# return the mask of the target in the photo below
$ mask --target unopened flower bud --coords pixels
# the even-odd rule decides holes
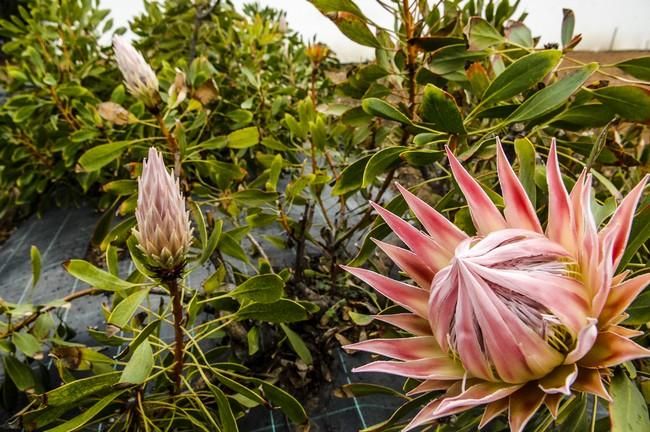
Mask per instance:
[[[186,210],[184,198],[180,190],[179,183],[172,172],[167,171],[162,157],[154,148],[150,148],[148,156],[143,162],[142,174],[138,180],[138,198],[136,212],[137,228],[133,231],[140,248],[148,257],[155,267],[165,270],[176,270],[183,266],[185,256],[190,246],[192,229],[190,225],[189,214]]]
[[[186,98],[188,89],[186,83],[186,76],[184,72],[178,69],[177,68],[175,79],[168,91],[169,98],[168,103],[171,108],[175,107],[182,103]]]
[[[159,86],[158,80],[153,70],[140,53],[124,38],[116,35],[113,39],[113,46],[117,63],[119,68],[122,73],[126,87],[132,95],[144,102],[147,107],[151,108],[155,108],[161,100],[158,92]]]
[[[314,64],[318,64],[325,60],[329,54],[329,48],[325,44],[319,43],[314,43],[308,45],[306,49],[306,55]]]
[[[98,105],[97,108],[99,115],[105,120],[116,125],[124,125],[128,124],[132,116],[130,112],[120,105],[116,103],[108,101],[110,102],[103,102]]]

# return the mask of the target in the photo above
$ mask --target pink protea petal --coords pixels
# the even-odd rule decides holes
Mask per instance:
[[[591,349],[595,343],[598,335],[597,320],[592,318],[589,318],[585,326],[578,334],[576,340],[576,345],[573,350],[568,353],[564,362],[565,365],[571,364],[576,362],[585,356]]]
[[[430,402],[424,406],[403,430],[403,432],[407,432],[425,424],[432,422],[434,419],[433,414],[442,401],[447,397],[454,397],[461,393],[462,389],[461,383],[457,382],[450,386],[444,395]]]
[[[570,388],[577,378],[578,374],[578,367],[574,363],[569,365],[563,365],[558,367],[553,371],[541,379],[539,381],[539,388],[547,394],[559,394],[570,395],[571,393]]]
[[[466,391],[455,397],[444,398],[435,411],[433,416],[437,418],[447,416],[456,412],[463,411],[481,405],[493,402],[507,397],[521,388],[523,384],[515,385],[500,383],[482,382],[468,388]]]
[[[426,317],[427,313],[428,291],[389,278],[368,270],[344,266],[340,266],[345,270],[367,283],[380,293],[410,311],[422,317]]]
[[[545,393],[532,384],[529,384],[518,391],[509,398],[509,423],[511,432],[522,432],[525,426],[542,404],[545,398]]]
[[[608,223],[599,234],[602,240],[611,230],[614,234],[615,238],[611,259],[613,267],[617,267],[624,252],[628,240],[635,209],[643,192],[650,175],[646,175],[636,187],[625,197]]]
[[[450,259],[450,255],[444,250],[430,237],[420,231],[410,224],[391,212],[374,203],[370,202],[373,207],[392,230],[406,245],[426,263],[428,267],[435,272],[447,265]]]
[[[494,231],[506,228],[507,224],[500,212],[476,180],[471,177],[456,158],[448,147],[445,147],[453,175],[467,201],[472,219],[477,230],[480,235],[484,235]]]
[[[612,288],[609,293],[606,303],[600,316],[601,326],[606,327],[619,319],[624,312],[639,294],[650,282],[650,272],[628,280]]]
[[[556,394],[546,394],[544,401],[545,405],[554,419],[557,419],[560,404],[563,398],[563,394],[558,393]]]
[[[578,377],[572,386],[572,388],[580,392],[589,393],[597,396],[611,402],[612,400],[603,383],[601,375],[598,369],[590,369],[579,367]]]
[[[407,396],[411,396],[434,391],[446,390],[455,383],[454,381],[444,380],[425,380],[407,393]]]
[[[458,244],[467,237],[467,235],[437,211],[398,183],[396,186],[404,198],[408,206],[425,228],[431,237],[451,255]]]
[[[509,227],[527,229],[535,232],[542,233],[542,228],[536,215],[535,210],[522,185],[512,169],[503,150],[500,139],[497,136],[497,170],[505,205],[504,213],[506,221]]]
[[[429,290],[432,280],[435,275],[434,271],[414,253],[410,251],[381,241],[373,239],[376,245],[401,269],[423,289]]]
[[[381,355],[399,360],[415,360],[433,357],[438,357],[444,354],[440,350],[433,336],[415,336],[417,337],[405,338],[373,339],[343,346],[347,350],[363,351]]]
[[[415,314],[407,313],[398,313],[400,314],[380,315],[375,315],[374,318],[376,319],[393,325],[416,336],[429,336],[432,334],[430,325],[428,321]]]
[[[546,231],[547,235],[550,239],[559,243],[572,253],[576,250],[575,237],[573,231],[573,214],[568,194],[561,177],[559,162],[557,156],[556,143],[554,138],[551,143],[547,164],[547,175],[549,202],[548,205],[548,223]]]
[[[432,288],[428,306],[429,310],[429,322],[434,335],[443,350],[448,350],[449,346],[449,342],[448,337],[450,333],[450,328],[456,312],[456,305],[458,297],[458,291],[456,288],[458,278],[456,271],[452,271],[452,267],[449,266],[437,273],[432,284]]]
[[[479,429],[481,429],[487,425],[491,421],[502,413],[508,409],[509,403],[509,398],[504,398],[495,401],[487,405],[479,423]]]
[[[417,379],[444,380],[457,380],[461,379],[465,376],[466,372],[459,363],[455,362],[445,354],[439,357],[405,361],[376,361],[353,369],[353,372],[379,372]]]
[[[612,255],[615,239],[615,232],[609,232],[604,238],[601,243],[601,255],[605,258],[600,260],[600,262],[595,272],[592,276],[589,281],[592,285],[593,298],[591,308],[591,316],[599,316],[604,308],[612,286],[611,282],[615,269],[612,261],[609,257]]]
[[[650,350],[647,349],[624,337],[612,332],[606,331],[598,334],[596,341],[592,349],[580,360],[579,365],[588,368],[603,368],[615,366],[626,361],[650,356]]]
[[[607,331],[611,332],[623,337],[628,338],[632,338],[640,336],[644,334],[644,332],[640,330],[636,330],[625,327],[615,325],[607,327]]]

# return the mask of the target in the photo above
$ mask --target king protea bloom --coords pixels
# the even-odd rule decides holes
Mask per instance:
[[[408,249],[377,241],[378,245],[416,285],[397,281],[368,270],[353,268],[346,269],[409,312],[376,317],[409,333],[413,337],[376,339],[349,345],[345,348],[379,354],[393,359],[376,361],[358,368],[356,372],[384,372],[423,381],[410,394],[444,390],[444,394],[427,404],[407,426],[407,430],[474,407],[486,405],[480,427],[507,409],[511,431],[521,431],[535,412],[544,404],[555,417],[561,398],[575,391],[588,393],[612,401],[603,382],[611,375],[608,369],[625,361],[649,356],[650,352],[629,339],[641,333],[618,325],[625,319],[625,309],[650,281],[650,273],[628,279],[628,272],[614,274],[626,247],[635,208],[643,192],[647,177],[629,193],[603,228],[598,230],[591,207],[591,175],[584,172],[568,194],[560,174],[555,142],[551,144],[547,167],[548,195],[548,225],[543,230],[534,208],[497,141],[497,170],[505,206],[503,214],[447,148],[447,152],[453,174],[466,199],[477,234],[470,237],[406,189],[399,188],[411,210],[428,233],[423,232],[378,205],[376,210]]]
[[[163,159],[156,149],[149,148],[148,158],[144,159],[142,173],[138,180],[138,194],[137,207],[135,213],[137,224],[134,234],[138,242],[138,246],[148,257],[155,267],[167,270],[178,270],[184,263],[185,256],[190,246],[192,235],[189,217],[189,212],[186,211],[185,200],[180,190],[178,179],[166,169]]]
[[[119,68],[124,78],[124,82],[129,92],[134,96],[139,99],[149,108],[156,108],[160,101],[159,90],[159,83],[156,75],[150,66],[139,52],[123,37],[115,35],[113,39],[113,46],[116,60]]]

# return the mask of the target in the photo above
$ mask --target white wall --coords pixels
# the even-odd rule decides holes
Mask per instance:
[[[520,10],[530,12],[526,22],[536,36],[542,36],[542,43],[558,41],[560,37],[560,27],[563,7],[572,8],[576,15],[576,24],[575,33],[583,33],[583,42],[579,45],[579,49],[588,50],[607,50],[611,47],[615,50],[650,49],[650,0],[522,0]],[[329,44],[344,62],[363,60],[371,56],[371,50],[353,43],[340,33],[334,24],[324,17],[306,0],[257,0],[259,3],[286,10],[289,25],[309,39],[316,35],[317,40]],[[116,24],[125,25],[132,16],[143,11],[142,0],[101,0],[101,4],[112,9]],[[384,26],[391,27],[393,23],[389,15],[373,0],[355,0],[368,16]],[[239,6],[252,0],[233,0]],[[613,38],[615,30],[617,35]]]

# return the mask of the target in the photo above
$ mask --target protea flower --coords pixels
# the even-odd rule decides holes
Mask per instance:
[[[134,234],[139,244],[139,248],[149,257],[155,267],[165,270],[179,270],[183,266],[186,253],[190,246],[192,229],[190,225],[189,214],[186,210],[184,198],[180,190],[179,183],[172,172],[166,170],[162,156],[153,148],[149,148],[148,158],[143,161],[142,175],[138,179],[138,199],[135,213],[137,224]]]
[[[358,368],[356,372],[384,372],[423,381],[411,394],[440,390],[447,391],[425,406],[404,430],[409,430],[437,419],[486,404],[480,427],[508,409],[511,431],[520,431],[543,403],[555,417],[561,398],[573,391],[590,393],[611,401],[603,381],[610,375],[610,368],[625,361],[650,356],[650,351],[629,340],[641,333],[618,325],[625,317],[625,310],[637,295],[650,282],[650,273],[630,278],[628,272],[615,273],[627,243],[634,211],[646,184],[648,176],[628,194],[604,228],[598,231],[590,205],[591,175],[583,172],[569,195],[562,181],[554,141],[551,145],[547,166],[549,202],[547,228],[543,230],[530,201],[497,142],[497,169],[505,206],[503,215],[449,150],[447,152],[453,174],[467,201],[478,235],[469,236],[404,188],[399,188],[411,210],[426,230],[426,234],[387,210],[375,205],[375,209],[410,250],[377,241],[378,245],[417,285],[407,284],[364,269],[346,269],[410,312],[376,317],[413,335],[413,337],[370,340],[350,345],[345,348],[384,355],[395,360],[373,362]]]
[[[129,92],[135,97],[141,100],[148,108],[156,108],[160,101],[158,80],[153,70],[143,57],[125,38],[116,35],[113,39],[113,46],[117,63],[120,70],[124,78],[124,82]]]

